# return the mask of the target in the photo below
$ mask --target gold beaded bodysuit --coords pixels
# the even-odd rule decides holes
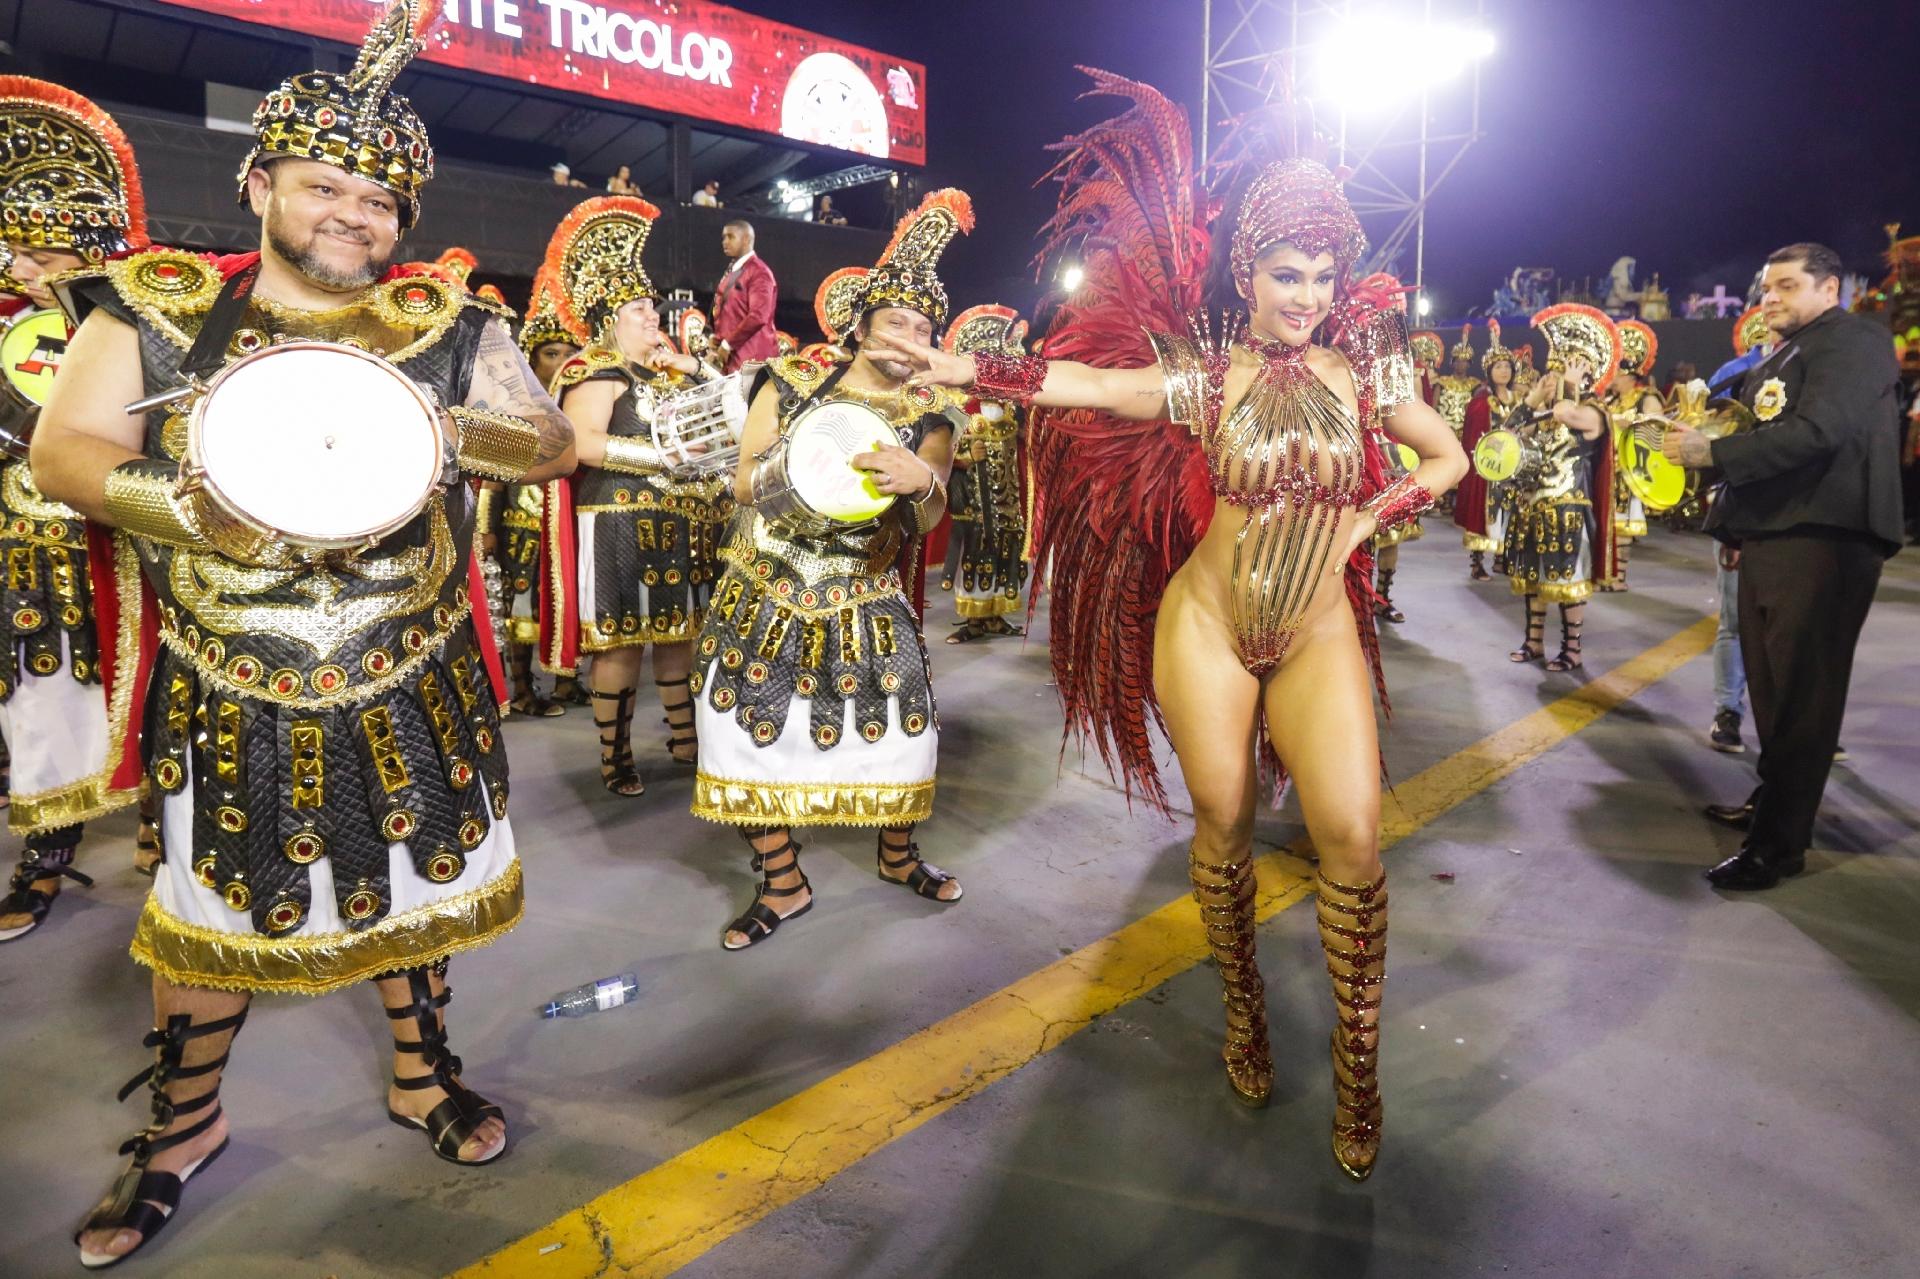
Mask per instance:
[[[1307,365],[1307,347],[1247,338],[1242,341],[1263,362],[1250,387],[1229,414],[1222,415],[1229,346],[1185,336],[1149,334],[1166,376],[1169,416],[1174,423],[1189,427],[1201,442],[1214,496],[1247,512],[1236,538],[1229,592],[1237,644],[1244,667],[1258,677],[1276,668],[1304,620],[1316,586],[1330,565],[1344,512],[1361,505],[1367,484],[1366,431],[1378,427],[1369,419],[1412,397],[1412,368],[1403,327],[1390,322],[1370,327],[1365,341],[1341,344],[1352,365],[1361,412],[1357,417]]]

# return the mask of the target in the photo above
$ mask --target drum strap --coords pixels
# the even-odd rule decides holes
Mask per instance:
[[[257,258],[228,279],[208,312],[206,319],[179,370],[189,377],[198,378],[216,371],[225,364],[227,349],[243,317],[260,269]]]

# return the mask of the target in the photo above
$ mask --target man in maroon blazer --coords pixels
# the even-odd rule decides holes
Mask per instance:
[[[722,249],[732,263],[716,289],[714,304],[714,328],[720,351],[725,356],[724,372],[732,373],[745,363],[769,360],[778,352],[775,331],[776,280],[771,270],[754,252],[755,233],[751,224],[741,219],[728,222],[723,230]]]

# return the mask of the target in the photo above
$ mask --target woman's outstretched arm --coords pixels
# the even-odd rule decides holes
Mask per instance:
[[[1045,369],[1032,396],[1023,398],[1040,407],[1093,409],[1131,420],[1154,420],[1168,415],[1165,377],[1158,363],[1135,369],[1105,369],[1068,361],[1042,361],[1037,357],[1027,357]],[[909,384],[973,388],[979,375],[973,355],[952,355],[940,349],[875,330],[867,339],[882,354],[899,360],[915,370]],[[989,388],[979,388],[984,398],[996,398]]]

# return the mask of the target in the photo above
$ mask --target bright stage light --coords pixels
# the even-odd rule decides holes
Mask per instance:
[[[1352,113],[1392,106],[1412,95],[1445,84],[1493,54],[1497,43],[1492,31],[1455,24],[1419,22],[1378,14],[1348,18],[1322,43],[1314,66],[1314,95],[1336,102]]]
[[[1417,314],[1421,317],[1426,317],[1432,312],[1432,304],[1431,299],[1423,294],[1418,299],[1416,306]]]
[[[809,208],[810,202],[809,197],[803,194],[786,201],[785,210],[790,213],[803,213]]]
[[[1059,277],[1060,286],[1064,292],[1070,294],[1078,290],[1084,280],[1084,270],[1079,264],[1070,264],[1063,269]]]

